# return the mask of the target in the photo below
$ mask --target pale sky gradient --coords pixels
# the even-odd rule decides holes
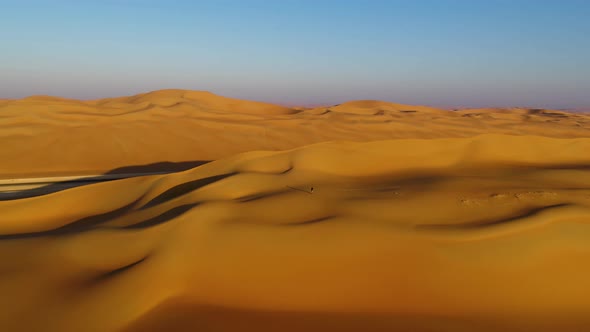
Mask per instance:
[[[442,106],[521,106],[563,108],[590,106],[590,0],[409,0],[405,1],[385,0],[221,0],[201,1],[145,0],[65,1],[0,0],[0,98],[16,98],[40,94],[86,99],[126,95],[166,88],[205,90],[226,96],[286,104],[328,104],[357,99],[377,99],[403,103]]]

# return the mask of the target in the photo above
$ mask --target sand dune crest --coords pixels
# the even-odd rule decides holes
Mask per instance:
[[[310,330],[346,331],[349,326],[364,326],[366,331],[436,330],[440,331],[575,330],[590,322],[580,313],[590,306],[586,281],[590,276],[590,269],[579,263],[590,257],[587,241],[590,212],[590,139],[560,139],[526,136],[484,135],[472,138],[391,140],[366,143],[332,142],[275,152],[247,152],[177,173],[127,179],[79,187],[33,198],[0,202],[0,241],[2,306],[9,309],[0,314],[1,330],[56,331],[87,329],[87,315],[103,313],[92,327],[93,331],[178,330],[207,326],[212,330],[233,330],[244,324],[253,331],[293,330],[293,325]],[[221,313],[236,320],[220,320]],[[292,325],[304,316],[307,323]],[[39,305],[49,309],[38,313]],[[25,319],[38,314],[39,320]]]

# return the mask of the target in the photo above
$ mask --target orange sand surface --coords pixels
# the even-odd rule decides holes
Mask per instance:
[[[78,174],[100,174],[123,167],[147,165],[166,162],[191,162],[215,160],[254,150],[285,150],[327,141],[367,141],[406,138],[437,138],[472,137],[481,134],[536,135],[565,138],[590,137],[590,115],[548,110],[522,109],[487,109],[447,111],[429,107],[405,105],[376,101],[353,101],[334,106],[309,109],[284,107],[263,103],[224,98],[207,92],[178,90],[161,90],[140,95],[91,101],[82,101],[44,96],[36,96],[18,100],[0,100],[0,179],[26,176]]]
[[[3,177],[110,171],[140,165],[153,168],[187,162],[185,171],[90,184],[31,198],[0,200],[0,331],[289,331],[586,331],[590,326],[590,137],[590,115],[527,109],[449,111],[372,101],[357,101],[329,107],[292,109],[268,104],[234,100],[200,92],[166,90],[130,97],[85,102],[48,97],[0,101],[0,170]]]

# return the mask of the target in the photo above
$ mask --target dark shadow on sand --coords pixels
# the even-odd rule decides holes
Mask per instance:
[[[0,201],[14,200],[39,196],[57,192],[71,188],[87,185],[100,182],[113,181],[120,180],[121,178],[104,179],[103,176],[133,174],[134,176],[129,177],[141,176],[141,173],[171,173],[185,171],[205,164],[211,161],[200,161],[170,162],[163,162],[141,165],[134,165],[117,168],[104,173],[98,177],[82,178],[79,180],[72,180],[55,183],[37,188],[20,191],[8,192],[0,192]]]
[[[237,173],[229,173],[203,178],[178,185],[160,194],[143,206],[138,205],[142,197],[124,206],[108,212],[100,214],[88,216],[53,229],[26,233],[0,234],[0,240],[13,240],[34,238],[52,236],[61,236],[90,231],[101,228],[106,229],[116,229],[123,230],[148,228],[165,223],[189,211],[195,207],[201,204],[201,202],[193,203],[172,207],[164,211],[141,220],[134,221],[122,226],[105,226],[104,224],[120,217],[128,213],[133,210],[137,211],[162,204],[177,197],[187,194],[193,191],[236,174]]]
[[[485,332],[560,331],[583,331],[590,321],[588,317],[579,313],[547,315],[540,317],[531,316],[523,319],[522,315],[508,313],[503,315],[467,314],[444,315],[365,312],[333,312],[267,311],[214,307],[192,303],[178,299],[171,299],[150,310],[122,331],[129,332],[138,332],[175,331],[179,332],[200,331],[285,332],[428,332]]]

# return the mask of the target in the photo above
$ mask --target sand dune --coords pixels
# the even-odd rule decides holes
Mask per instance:
[[[269,331],[444,331],[585,331],[590,324],[590,268],[584,263],[590,259],[590,128],[588,115],[536,109],[490,109],[451,111],[374,101],[354,101],[328,107],[297,109],[221,97],[205,92],[165,90],[135,96],[86,101],[40,96],[0,102],[0,176],[25,178],[34,174],[125,174],[164,169],[179,171],[50,190],[40,196],[0,201],[0,331]]]
[[[583,263],[590,258],[588,242],[590,214],[590,139],[560,139],[530,136],[484,135],[472,138],[391,140],[366,143],[324,143],[282,152],[250,152],[215,161],[183,172],[126,179],[80,187],[38,197],[0,202],[0,254],[2,258],[0,284],[0,329],[4,331],[313,331],[579,331],[590,323],[587,313],[590,308],[590,267]]]
[[[388,139],[473,137],[481,134],[534,135],[564,138],[590,137],[590,115],[547,110],[508,109],[445,111],[429,107],[405,105],[376,101],[353,101],[334,106],[309,109],[298,109],[221,97],[208,92],[177,90],[161,90],[134,96],[85,101],[43,96],[30,97],[19,100],[0,101],[0,178],[78,174],[100,174],[120,167],[167,162],[178,162],[214,160],[253,150],[286,150],[320,142],[340,140],[363,142]]]

